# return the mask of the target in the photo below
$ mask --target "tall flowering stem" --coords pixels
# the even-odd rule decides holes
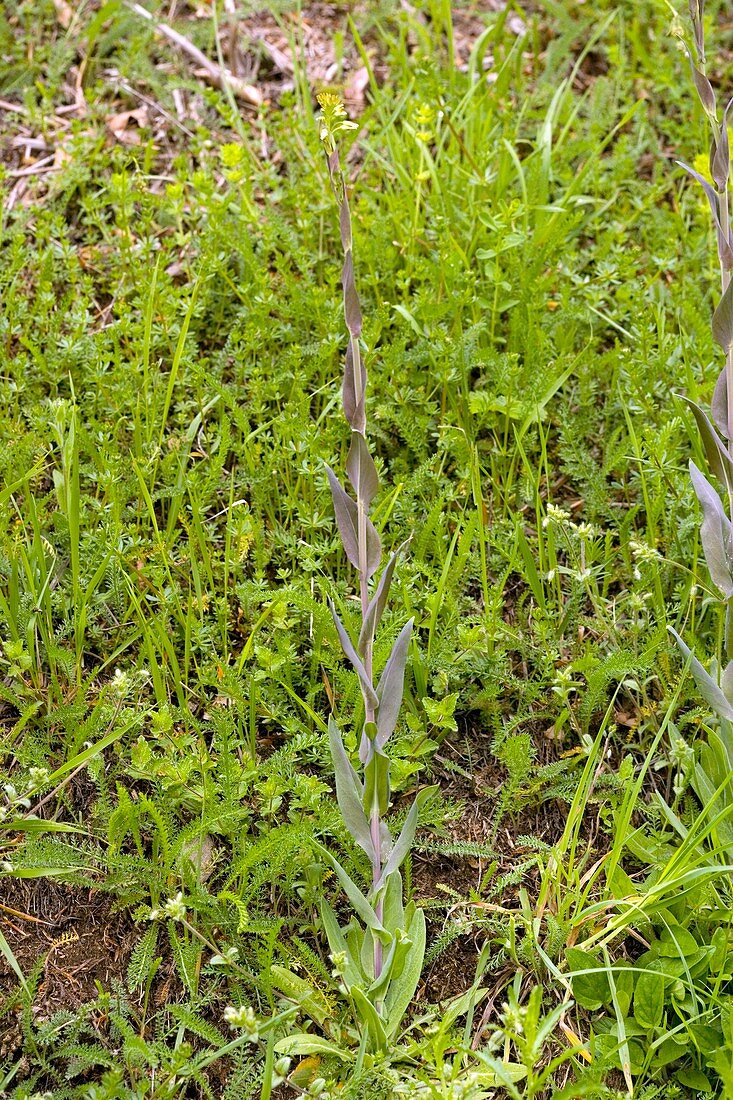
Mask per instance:
[[[715,92],[706,73],[704,25],[704,0],[689,0],[692,37],[691,48],[682,37],[682,44],[690,64],[693,81],[710,128],[709,179],[682,161],[678,163],[702,186],[708,201],[715,230],[722,294],[712,318],[712,331],[726,358],[718,378],[709,411],[688,400],[700,433],[709,472],[726,488],[730,511],[733,515],[733,280],[733,239],[731,235],[729,194],[730,166],[728,119],[733,103],[731,98],[721,113]],[[700,531],[702,546],[712,581],[720,593],[725,613],[724,647],[727,667],[712,668],[712,676],[693,655],[681,638],[673,631],[703,696],[721,718],[733,721],[733,632],[731,618],[733,602],[733,527],[718,492],[706,475],[691,460],[689,473],[704,516]]]
[[[373,645],[402,546],[393,553],[375,581],[383,557],[380,537],[368,514],[379,487],[379,478],[367,444],[366,394],[367,375],[361,354],[362,313],[355,282],[352,225],[346,183],[337,148],[337,135],[354,128],[338,96],[325,92],[318,97],[321,108],[320,135],[326,154],[330,181],[338,207],[343,260],[342,279],[345,320],[348,334],[342,389],[344,415],[351,432],[345,472],[354,495],[348,492],[331,468],[327,467],[337,524],[346,556],[357,573],[360,599],[360,628],[356,642],[329,601],[342,649],[358,678],[365,709],[359,749],[360,773],[353,767],[336,722],[330,718],[329,731],[338,802],[347,829],[371,862],[371,888],[365,895],[330,853],[322,850],[338,875],[359,920],[363,923],[359,950],[354,949],[353,931],[346,937],[328,903],[323,901],[321,912],[338,974],[377,1046],[383,1046],[398,1025],[416,988],[424,953],[425,926],[423,913],[412,904],[403,907],[400,867],[412,845],[420,807],[429,792],[424,790],[414,801],[399,837],[394,842],[384,819],[390,800],[390,764],[384,750],[395,728],[403,696],[405,671],[413,624],[411,618],[401,630],[376,684],[373,666]]]

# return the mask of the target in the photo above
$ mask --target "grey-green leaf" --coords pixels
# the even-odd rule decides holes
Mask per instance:
[[[712,328],[715,340],[727,354],[733,341],[733,279],[728,286],[723,294],[713,315]]]
[[[346,472],[357,496],[357,501],[361,501],[367,513],[379,487],[379,480],[376,468],[367,446],[364,436],[360,433],[352,430],[351,443],[346,463]]]
[[[377,889],[381,889],[386,883],[392,873],[398,870],[412,847],[420,810],[430,796],[438,789],[435,785],[424,789],[418,793],[414,800],[401,831],[383,868]]]
[[[345,654],[358,675],[366,704],[375,710],[379,706],[379,700],[366,669],[337,613],[333,603],[329,598],[328,603]]]
[[[720,372],[714,389],[711,406],[712,418],[716,426],[725,439],[729,439],[728,416],[728,397],[727,374],[727,366],[724,366]]]
[[[363,622],[358,641],[358,649],[362,654],[373,639],[385,608],[397,559],[409,542],[409,538],[392,554],[387,565],[382,573],[373,596],[370,601]]]
[[[727,486],[733,477],[733,468],[726,448],[703,409],[689,398],[683,398],[694,414],[710,470]]]
[[[378,730],[376,742],[378,748],[382,749],[395,729],[403,695],[405,667],[414,620],[410,619],[397,637],[386,665],[382,673],[377,689],[379,708],[376,721]]]
[[[733,721],[733,705],[729,703],[721,689],[700,663],[680,636],[672,627],[668,627],[670,633],[674,636],[681,651],[686,660],[689,661],[690,668],[701,695],[705,701],[719,717]]]
[[[733,579],[730,562],[731,532],[731,523],[725,513],[720,497],[695,464],[690,461],[690,473],[695,491],[703,511],[703,521],[701,525],[700,532],[705,557],[712,580],[727,598],[733,595]]]
[[[339,728],[333,718],[329,718],[328,724],[330,745],[336,785],[337,800],[345,825],[355,841],[364,851],[370,859],[374,860],[374,851],[369,824],[362,805],[364,791],[363,786],[345,751]]]
[[[359,569],[358,508],[356,503],[343,488],[332,470],[326,465],[332,495],[338,528],[348,560],[355,568]],[[381,542],[375,527],[366,517],[366,553],[367,577],[371,577],[377,568],[381,557]]]

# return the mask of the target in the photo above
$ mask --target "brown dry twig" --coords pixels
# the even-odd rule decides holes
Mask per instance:
[[[217,88],[228,86],[236,97],[253,106],[260,107],[263,101],[263,96],[257,88],[236,76],[229,70],[213,62],[209,58],[184,36],[165,23],[156,22],[150,12],[138,3],[131,3],[127,6],[136,14],[155,24],[156,31],[175,45],[203,69],[206,79]]]

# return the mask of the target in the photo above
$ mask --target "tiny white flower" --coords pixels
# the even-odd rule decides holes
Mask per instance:
[[[186,907],[183,901],[183,894],[180,890],[175,896],[167,901],[163,907],[164,911],[172,920],[177,921],[184,920],[186,913]]]

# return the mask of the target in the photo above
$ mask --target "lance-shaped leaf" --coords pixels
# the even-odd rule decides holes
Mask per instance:
[[[703,108],[710,118],[715,119],[717,114],[715,93],[707,77],[694,64],[691,57],[690,62],[692,70],[693,79]]]
[[[338,861],[328,850],[317,842],[314,843],[323,857],[336,873],[355,911],[367,927],[383,942],[389,938],[369,901]]]
[[[402,829],[384,866],[379,880],[374,890],[377,892],[383,888],[391,874],[399,869],[412,847],[418,820],[419,813],[428,798],[438,790],[437,785],[426,788],[419,792],[413,802]]]
[[[351,218],[348,200],[344,191],[344,201],[341,202],[339,210],[339,224],[341,240],[344,253],[352,252],[352,239]]]
[[[367,1030],[372,1041],[372,1047],[381,1051],[386,1050],[387,1040],[383,1022],[379,1016],[374,1006],[368,999],[365,993],[358,987],[354,987],[350,992],[361,1023],[366,1025]]]
[[[358,432],[352,430],[351,437],[351,443],[346,463],[346,472],[353,487],[358,501],[362,503],[364,509],[367,513],[379,487],[379,480],[376,468],[367,446],[364,436]]]
[[[354,646],[348,633],[339,618],[333,603],[329,598],[328,604],[341,642],[344,653],[354,668],[359,678],[365,702],[371,709],[376,709],[379,704],[379,700],[365,667]]]
[[[711,405],[712,418],[715,425],[725,439],[729,439],[728,418],[728,399],[727,366],[724,366],[720,372],[714,390]]]
[[[674,636],[683,655],[689,663],[691,671],[701,695],[715,713],[722,718],[733,721],[733,707],[719,686],[704,668],[679,635],[672,627],[668,627],[670,633]]]
[[[394,644],[389,658],[382,673],[377,689],[379,705],[376,721],[378,730],[376,740],[377,747],[382,749],[395,729],[403,695],[404,679],[408,650],[414,619],[410,619],[398,636]]]
[[[360,335],[362,327],[362,318],[360,305],[355,283],[353,260],[353,254],[350,250],[346,255],[342,270],[342,282],[344,301],[345,321],[350,334],[355,338]]]
[[[714,338],[727,355],[733,341],[733,280],[731,280],[720,300],[713,316],[712,327]]]
[[[362,655],[373,639],[385,608],[397,559],[409,543],[411,539],[407,539],[391,556],[380,578],[375,591],[368,605],[363,621],[358,641],[358,648]]]
[[[347,558],[355,568],[360,569],[359,552],[358,519],[358,508],[356,503],[343,488],[332,470],[326,465],[333,500],[337,523]],[[366,517],[366,556],[367,578],[371,577],[377,568],[381,557],[381,543],[375,527]]]
[[[328,726],[330,747],[335,776],[337,800],[345,824],[350,834],[358,845],[362,848],[372,862],[374,859],[374,847],[371,836],[370,825],[363,808],[364,787],[351,763],[345,750],[339,728],[333,719],[329,718]]]
[[[725,234],[720,220],[718,195],[715,189],[709,181],[692,167],[682,161],[675,162],[695,179],[703,188],[709,203],[716,232],[719,256],[721,262],[727,271],[733,268],[733,247],[729,238]]]
[[[365,393],[367,381],[367,372],[358,354],[358,388],[359,398],[357,402],[357,382],[353,341],[350,340],[346,351],[345,366],[342,389],[342,397],[345,418],[353,430],[364,435],[366,430],[365,399]]]
[[[385,1001],[385,1013],[387,1017],[386,1029],[388,1038],[392,1038],[398,1030],[405,1014],[414,997],[420,978],[425,955],[426,937],[425,915],[422,909],[416,909],[408,926],[407,932],[411,945],[399,977],[393,980]]]
[[[366,976],[363,972],[359,961],[355,958],[339,925],[334,911],[325,899],[321,899],[319,903],[319,910],[331,951],[335,955],[341,953],[346,957],[346,964],[343,977],[348,988],[357,983],[366,981]]]
[[[694,414],[703,445],[705,455],[711,470],[716,477],[727,486],[733,484],[733,463],[724,444],[721,440],[703,409],[694,402],[688,398],[683,398]]]
[[[722,123],[718,137],[713,143],[711,161],[711,174],[720,193],[725,191],[728,182],[730,166],[730,151],[727,124],[728,114],[733,99],[728,102],[724,111]]]
[[[701,525],[700,532],[705,557],[712,580],[727,598],[733,595],[733,578],[731,574],[730,556],[731,538],[731,523],[725,512],[720,498],[717,493],[694,463],[690,460],[690,474],[697,497],[703,510],[703,521]]]

